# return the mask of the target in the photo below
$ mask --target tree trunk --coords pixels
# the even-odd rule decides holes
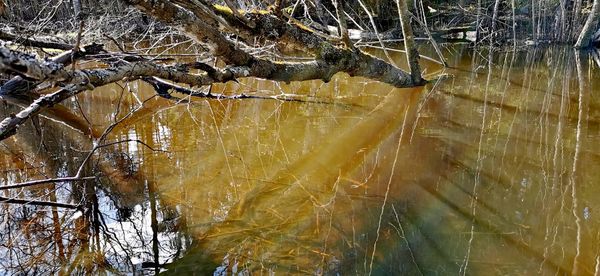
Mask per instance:
[[[351,44],[349,36],[347,27],[347,23],[344,10],[344,0],[334,0],[332,1],[336,11],[336,15],[338,19],[339,23],[338,22],[339,30],[339,35],[342,40],[342,41],[347,47],[351,47]]]
[[[407,58],[410,70],[411,78],[414,83],[423,83],[424,81],[421,76],[421,73],[418,61],[419,55],[415,44],[413,32],[410,23],[408,8],[406,0],[396,0],[398,10],[400,18],[406,53]]]
[[[600,18],[600,0],[594,0],[593,4],[592,9],[585,24],[575,45],[575,48],[581,49],[582,48],[587,48],[591,46],[593,42],[592,37],[593,33],[595,32],[599,22]]]
[[[500,0],[495,0],[492,17],[492,24],[490,38],[490,45],[493,45],[494,41],[494,40],[499,38],[497,34],[497,23],[499,10],[500,4]]]
[[[278,43],[298,46],[308,52],[315,55],[315,60],[308,62],[279,62],[275,63],[269,60],[255,57],[242,50],[238,49],[231,41],[227,40],[214,24],[218,22],[207,22],[206,12],[185,1],[174,0],[179,6],[165,0],[150,1],[134,0],[127,0],[126,2],[170,25],[178,26],[187,34],[198,42],[208,45],[214,55],[218,57],[227,64],[245,68],[246,74],[241,77],[254,77],[285,82],[318,79],[329,81],[336,72],[345,72],[352,76],[361,76],[388,83],[398,87],[408,87],[421,86],[423,82],[414,83],[406,72],[382,60],[357,50],[337,47],[313,32],[305,30],[300,26],[292,25],[272,15],[258,12],[245,14],[255,24],[256,28],[249,28],[234,17],[232,12],[227,9],[212,7],[209,12],[216,14],[234,28],[240,36],[261,36]]]

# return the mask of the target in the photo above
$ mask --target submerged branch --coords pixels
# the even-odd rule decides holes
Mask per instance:
[[[242,99],[252,99],[275,100],[293,102],[327,104],[337,104],[333,102],[314,100],[310,100],[299,97],[295,95],[283,94],[270,96],[241,94],[229,95],[219,94],[208,92],[202,92],[187,88],[171,83],[165,81],[155,77],[146,77],[142,79],[147,83],[151,84],[159,96],[169,99],[173,98],[184,101],[184,100],[172,96],[171,93],[175,92],[198,98],[223,99],[233,100]]]
[[[24,199],[19,199],[3,197],[0,196],[0,203],[8,203],[17,204],[30,205],[39,206],[56,207],[70,209],[79,209],[80,207],[81,206],[70,204],[62,203],[47,201],[28,200]]]
[[[72,177],[56,178],[48,179],[36,180],[19,183],[8,185],[0,186],[0,191],[3,190],[15,189],[20,188],[28,187],[45,184],[51,183],[66,182],[72,182],[83,181],[92,179],[96,178],[92,176],[90,177]]]
[[[28,118],[41,112],[45,108],[49,107],[81,92],[87,89],[87,86],[75,85],[70,85],[58,91],[35,100],[31,105],[16,114],[12,114],[0,122],[0,141],[5,139],[15,134],[16,134],[16,129],[25,122]]]

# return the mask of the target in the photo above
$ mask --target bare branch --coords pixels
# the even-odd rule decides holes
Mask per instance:
[[[186,33],[200,42],[208,43],[215,55],[227,63],[241,68],[245,67],[247,74],[242,75],[281,81],[297,81],[315,79],[329,81],[336,72],[345,72],[353,76],[361,76],[388,83],[398,87],[411,87],[423,84],[414,82],[406,72],[384,61],[355,49],[343,49],[335,46],[318,36],[266,13],[256,13],[246,14],[247,18],[256,23],[256,28],[245,30],[256,35],[263,35],[271,40],[276,40],[280,42],[301,45],[316,55],[316,61],[301,63],[275,63],[268,60],[257,58],[237,48],[216,29],[192,14],[165,0],[152,1],[128,0],[128,3],[166,23],[180,26]],[[241,28],[243,27],[228,9],[213,9],[231,25]]]
[[[209,92],[201,92],[190,89],[174,84],[170,83],[155,77],[146,77],[142,79],[151,84],[160,96],[166,98],[172,98],[179,99],[170,95],[171,91],[195,97],[204,98],[237,100],[238,99],[252,99],[275,100],[293,102],[295,102],[325,104],[332,104],[336,105],[339,103],[324,101],[306,99],[306,96],[303,96],[291,94],[284,94],[269,96],[253,95],[243,94],[231,95],[217,94]]]
[[[39,185],[51,183],[66,182],[74,182],[94,179],[96,178],[92,176],[90,177],[72,177],[56,178],[48,179],[36,180],[19,183],[8,185],[0,186],[0,191],[5,190],[21,188]]]
[[[89,45],[86,45],[83,49],[73,50],[66,51],[50,59],[50,61],[63,65],[67,65],[74,61],[89,55],[97,54],[104,51],[103,46],[104,45],[93,43]],[[37,82],[24,79],[20,76],[16,76],[4,84],[0,89],[0,95],[21,95],[26,94],[36,87],[41,82]]]
[[[5,203],[20,204],[29,205],[40,206],[57,207],[71,209],[79,209],[79,206],[77,205],[47,201],[28,200],[3,197],[0,196],[0,203]]]
[[[0,30],[0,39],[2,40],[9,41],[25,46],[43,48],[57,49],[64,50],[69,50],[73,48],[73,46],[68,44],[53,42],[49,42],[30,39],[15,35]]]

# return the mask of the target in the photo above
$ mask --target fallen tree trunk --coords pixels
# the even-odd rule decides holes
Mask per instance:
[[[20,75],[24,80],[36,82],[43,81],[61,84],[63,86],[58,91],[41,97],[20,112],[3,120],[0,124],[0,140],[6,139],[15,133],[16,129],[30,117],[37,114],[45,108],[49,107],[86,90],[123,80],[132,80],[144,77],[156,77],[194,86],[203,86],[218,82],[226,82],[237,78],[250,76],[252,69],[246,66],[237,66],[224,69],[218,69],[202,63],[171,66],[159,65],[149,61],[144,61],[125,63],[105,69],[92,69],[76,70],[66,69],[60,64],[49,61],[38,60],[30,55],[0,47],[0,71],[9,72]],[[272,63],[275,68],[272,80],[288,81],[320,78],[322,74],[328,74],[332,71],[329,65],[316,61],[301,63],[280,64]],[[190,74],[186,72],[190,68],[202,70],[206,73],[198,74]]]
[[[298,81],[318,79],[329,81],[334,74],[340,72],[345,72],[352,76],[361,76],[388,83],[397,87],[410,87],[419,86],[424,83],[415,83],[408,73],[382,60],[356,49],[349,49],[336,46],[316,34],[286,22],[271,14],[261,13],[245,13],[246,18],[254,24],[254,28],[246,25],[233,14],[229,8],[210,6],[204,9],[200,5],[194,4],[197,0],[191,2],[183,1],[174,1],[188,9],[185,9],[166,0],[149,1],[135,0],[125,0],[131,5],[167,24],[175,26],[200,43],[208,45],[214,55],[230,65],[247,67],[247,76],[280,81]],[[236,47],[234,43],[227,39],[218,28],[235,28],[243,36],[261,36],[278,43],[291,44],[302,47],[307,51],[315,55],[315,60],[303,63],[275,62],[255,57]],[[216,14],[218,19],[214,19]]]
[[[360,76],[387,83],[397,87],[412,87],[425,84],[423,80],[415,77],[389,63],[365,53],[353,47],[338,46],[321,36],[298,25],[291,24],[269,13],[234,13],[228,8],[209,5],[199,0],[186,1],[174,0],[159,0],[153,1],[125,0],[131,5],[169,25],[177,27],[199,43],[207,45],[213,55],[226,63],[228,67],[221,69],[202,63],[166,66],[142,58],[125,60],[117,58],[112,67],[105,69],[90,69],[82,70],[66,69],[64,65],[68,63],[63,59],[41,61],[28,54],[0,47],[0,71],[18,75],[21,79],[15,78],[13,83],[5,87],[14,91],[15,84],[27,85],[24,91],[42,82],[62,87],[57,91],[41,97],[19,113],[9,117],[0,122],[0,141],[15,133],[16,129],[30,117],[49,107],[86,90],[123,80],[131,80],[143,77],[156,77],[193,86],[203,86],[218,82],[225,82],[243,77],[254,77],[285,82],[311,80],[319,79],[327,82],[338,72],[344,72],[352,76]],[[263,37],[278,43],[295,45],[314,55],[314,60],[303,62],[277,62],[254,56],[239,48],[236,44],[223,34],[222,29],[236,30],[241,36],[252,37]],[[203,70],[201,74],[188,74],[190,68]],[[10,93],[3,88],[3,93]]]
[[[176,68],[156,64],[144,61],[103,69],[71,70],[66,69],[60,64],[49,61],[40,61],[29,55],[0,47],[0,71],[15,73],[28,80],[37,81],[59,82],[64,86],[57,91],[39,98],[30,105],[17,114],[4,119],[0,124],[0,140],[6,139],[15,133],[16,129],[30,117],[37,114],[43,109],[54,105],[81,92],[126,79],[134,79],[146,76],[155,76],[197,86],[207,85],[217,81],[225,82],[232,79],[238,75],[243,75],[245,71],[234,68],[223,71],[215,70],[205,74],[193,75],[180,71]]]

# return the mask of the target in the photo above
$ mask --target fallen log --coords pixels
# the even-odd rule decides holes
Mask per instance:
[[[277,62],[255,57],[244,51],[237,48],[235,44],[226,38],[216,25],[221,23],[217,20],[211,20],[206,11],[191,3],[183,1],[175,1],[182,7],[165,0],[149,1],[135,0],[124,1],[166,24],[175,26],[198,42],[207,45],[213,54],[229,65],[248,68],[246,76],[286,82],[320,79],[328,82],[336,72],[345,72],[352,76],[361,76],[388,83],[397,87],[411,87],[423,85],[425,83],[414,83],[408,73],[382,60],[356,49],[350,49],[336,46],[317,35],[300,27],[288,23],[271,14],[261,13],[245,13],[244,16],[254,24],[254,28],[245,25],[227,8],[210,6],[210,12],[217,14],[228,26],[237,29],[240,35],[249,34],[256,36],[261,36],[278,43],[299,45],[316,56],[314,61],[299,63]]]

